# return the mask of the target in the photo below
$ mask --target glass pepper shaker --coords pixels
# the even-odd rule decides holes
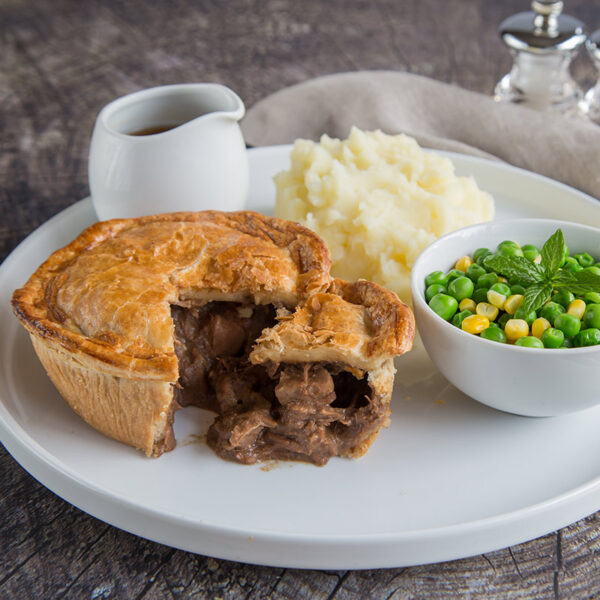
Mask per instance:
[[[586,94],[580,105],[581,112],[592,121],[600,126],[600,29],[590,35],[589,39],[586,42],[586,47],[591,58],[598,72],[599,78],[597,82]]]
[[[514,62],[512,69],[496,85],[494,98],[498,101],[519,103],[538,110],[551,110],[567,114],[577,114],[579,103],[583,96],[583,92],[571,76],[569,69],[572,58],[586,39],[584,25],[580,20],[562,13],[564,3],[560,0],[533,0],[531,4],[532,11],[515,14],[502,22],[499,31],[502,40],[509,48],[513,56]]]

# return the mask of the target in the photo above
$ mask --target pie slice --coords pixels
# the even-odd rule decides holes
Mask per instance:
[[[330,259],[325,243],[315,234],[298,224],[249,212],[227,213],[207,211],[196,213],[176,213],[100,222],[85,230],[72,243],[51,255],[13,296],[14,312],[30,334],[33,345],[52,381],[73,410],[98,431],[156,456],[174,447],[173,416],[177,409],[191,404],[214,411],[217,415],[207,435],[208,443],[220,457],[247,463],[270,459],[297,459],[324,465],[331,456],[361,456],[387,423],[394,375],[393,357],[410,349],[414,332],[413,314],[393,293],[367,281],[348,283],[329,277]]]

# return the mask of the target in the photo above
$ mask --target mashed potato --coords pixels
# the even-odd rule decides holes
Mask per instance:
[[[306,140],[297,140],[292,151],[290,169],[276,175],[276,216],[300,222],[316,232],[326,241],[332,256],[332,273],[338,277],[350,280],[365,278],[379,283],[393,290],[406,302],[410,302],[410,270],[421,251],[438,237],[457,228],[493,219],[494,207],[492,196],[478,188],[472,177],[456,177],[452,161],[431,152],[424,152],[413,138],[403,135],[386,135],[380,131],[366,132],[353,128],[348,139],[343,141],[323,135],[319,144]]]

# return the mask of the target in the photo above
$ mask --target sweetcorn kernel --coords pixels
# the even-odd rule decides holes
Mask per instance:
[[[459,311],[462,311],[467,310],[473,313],[475,313],[476,309],[476,305],[475,301],[471,298],[465,298],[459,302]]]
[[[498,308],[502,309],[504,305],[506,300],[506,296],[496,291],[490,289],[487,292],[487,298],[489,303]]]
[[[502,308],[506,312],[510,315],[513,315],[520,306],[522,304],[524,296],[520,294],[513,294],[507,298]]]
[[[540,264],[542,259],[542,258],[541,254],[539,254],[534,258],[533,263],[538,264]]]
[[[501,283],[507,283],[508,281],[508,279],[502,276],[499,276],[498,278],[498,282]]]
[[[464,331],[468,333],[474,334],[478,334],[489,327],[490,322],[486,317],[479,315],[472,315],[465,318],[462,322],[461,326]]]
[[[580,320],[582,319],[586,309],[586,304],[583,300],[579,299],[575,299],[570,303],[568,308],[567,313],[574,316]]]
[[[532,336],[537,337],[535,338],[541,339],[543,332],[547,329],[551,327],[551,323],[546,319],[541,317],[534,320],[531,327],[531,332]]]
[[[499,309],[495,306],[491,304],[484,302],[479,302],[476,307],[476,314],[486,317],[490,321],[494,321],[497,317],[499,313]]]
[[[506,322],[505,328],[505,333],[509,342],[513,342],[520,338],[529,335],[529,327],[526,321],[522,319],[511,319]]]
[[[466,272],[467,268],[474,262],[470,256],[464,256],[457,260],[457,261],[454,268],[455,268],[463,272]]]

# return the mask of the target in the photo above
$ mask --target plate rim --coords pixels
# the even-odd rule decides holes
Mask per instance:
[[[504,170],[530,180],[534,180],[543,185],[547,185],[553,188],[558,188],[563,190],[570,194],[576,194],[582,200],[589,205],[600,210],[600,198],[596,198],[590,194],[566,183],[554,179],[550,177],[512,164],[501,159],[494,160],[486,157],[462,153],[454,151],[444,150],[422,146],[423,151],[430,152],[452,159],[471,162],[500,170]],[[272,153],[276,154],[285,151],[289,152],[293,148],[293,144],[278,144],[278,145],[254,147],[246,149],[251,154],[267,154]],[[89,196],[83,199],[85,200],[89,199]]]
[[[534,504],[475,520],[436,527],[371,534],[364,533],[332,534],[305,534],[235,527],[210,523],[180,515],[175,515],[139,504],[122,495],[106,489],[80,477],[45,448],[15,420],[0,400],[0,440],[18,463],[50,490],[87,513],[134,534],[165,544],[226,559],[266,565],[307,568],[370,568],[414,565],[460,558],[493,550],[537,537],[589,514],[587,500],[592,495],[594,505],[600,508],[600,475],[567,491]],[[445,539],[486,533],[497,528],[507,529],[535,516],[537,521],[552,520],[552,527],[539,523],[534,534],[514,532],[510,535],[511,543],[498,545],[497,536],[481,549],[478,545],[474,551],[457,552],[450,549],[432,554],[432,560],[423,560],[423,551],[416,553],[415,560],[396,560],[393,555],[388,562],[380,557],[373,562],[362,556],[358,559],[349,559],[346,553],[329,561],[295,558],[289,561],[280,553],[283,547],[289,548],[290,544],[323,548],[351,542],[355,549],[368,550],[383,546],[393,546],[416,542],[427,545]],[[253,539],[253,551],[257,551],[257,543],[262,544],[262,552],[257,552],[256,560],[241,550],[214,551],[200,543],[192,548],[173,543],[156,535],[149,535],[141,521],[137,526],[130,525],[116,515],[106,514],[123,509],[134,511],[145,522],[159,520],[178,527],[194,529],[197,533],[226,538],[239,543],[244,538]],[[512,171],[554,187],[566,188],[569,194],[576,194],[600,212],[598,201],[586,193],[544,176],[498,161],[451,152],[435,151],[443,155]],[[91,207],[91,199],[87,197],[62,210],[32,232],[12,250],[0,266],[0,280],[8,267],[31,242],[46,229],[80,211]],[[255,155],[288,152],[292,145],[281,145],[249,149],[249,154]],[[79,495],[91,494],[97,496],[96,501],[83,502],[73,499],[73,491],[68,487],[81,488]],[[11,346],[19,332],[18,324],[14,321],[3,346]],[[564,519],[552,518],[552,514],[563,508],[569,508]],[[96,506],[98,498],[109,504],[103,508]],[[278,556],[276,560],[265,560],[265,555]],[[7,367],[5,362],[2,373],[6,372]]]

